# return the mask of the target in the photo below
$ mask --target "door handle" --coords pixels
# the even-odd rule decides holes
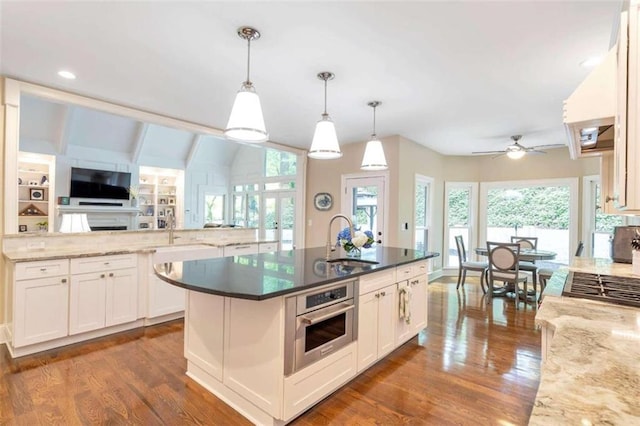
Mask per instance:
[[[381,244],[383,242],[381,240],[377,240],[376,242],[377,244]]]
[[[301,321],[306,324],[311,325],[325,320],[340,314],[354,309],[356,305],[342,303],[342,308],[333,311],[322,315],[314,316],[302,316]]]

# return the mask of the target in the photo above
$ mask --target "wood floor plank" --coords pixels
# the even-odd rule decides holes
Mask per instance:
[[[417,336],[292,422],[293,425],[475,425],[479,424],[524,425],[528,421],[539,382],[540,368],[540,335],[534,324],[535,310],[531,307],[516,310],[513,300],[494,298],[489,305],[475,278],[469,278],[465,287],[457,291],[453,280],[445,278],[429,285],[429,326]],[[247,420],[185,375],[186,361],[183,356],[183,321],[178,320],[12,360],[5,347],[0,348],[0,425],[85,425],[89,424],[184,425],[250,425]]]

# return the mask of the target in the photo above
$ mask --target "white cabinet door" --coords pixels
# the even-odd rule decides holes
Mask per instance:
[[[15,281],[15,289],[13,335],[13,347],[19,347],[41,342],[66,336],[68,332],[68,302],[69,288],[67,277],[48,277],[38,279]]]
[[[377,355],[377,359],[381,358],[392,351],[395,347],[395,331],[397,322],[396,318],[397,308],[396,298],[397,292],[397,287],[395,283],[379,291],[378,306],[378,321]]]
[[[396,347],[395,340],[397,322],[396,317],[397,310],[396,305],[397,287],[395,283],[376,291],[359,296],[358,309],[358,346],[357,359],[358,371],[362,371],[379,359],[392,351]]]
[[[412,288],[411,310],[412,318],[412,335],[417,334],[427,326],[427,322],[428,314],[427,310],[428,304],[427,280],[426,275],[422,275],[411,280],[409,282]]]
[[[93,273],[79,274],[71,276],[69,304],[69,334],[71,335],[94,330],[105,327],[105,296],[106,272],[95,272]]]
[[[401,345],[412,337],[414,328],[413,325],[414,320],[413,315],[413,311],[410,306],[411,317],[408,324],[404,317],[400,318],[400,299],[404,297],[404,290],[411,287],[409,284],[409,280],[405,280],[398,283],[398,292],[397,299],[398,301],[396,313],[397,322],[396,337],[396,346]],[[413,301],[413,298],[410,299]]]
[[[138,299],[137,268],[128,268],[108,272],[106,280],[105,309],[105,325],[108,326],[134,321],[137,319],[137,303]]]
[[[153,318],[178,312],[185,311],[185,290],[177,286],[168,283],[160,279],[152,272],[149,276],[148,303],[147,318]]]
[[[358,314],[358,334],[357,367],[358,371],[362,371],[377,360],[378,336],[378,327],[377,323],[378,315],[378,300],[379,296],[378,292],[370,292],[359,297]]]

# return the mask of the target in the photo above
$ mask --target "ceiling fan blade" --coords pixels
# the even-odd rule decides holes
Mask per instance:
[[[531,149],[527,151],[527,154],[536,154],[534,155],[547,154],[545,153],[547,152],[534,149]]]
[[[507,154],[506,152],[502,152],[499,154],[495,155],[490,158],[493,159],[494,159]]]
[[[476,152],[472,152],[472,154],[481,155],[496,154],[501,153],[503,154],[507,152],[503,150],[499,151],[486,151]]]
[[[564,144],[547,144],[545,145],[540,145],[534,146],[527,148],[528,150],[543,149],[550,149],[555,148],[566,147],[566,145]]]

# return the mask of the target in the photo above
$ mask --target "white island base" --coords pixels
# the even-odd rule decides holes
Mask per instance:
[[[356,342],[289,376],[284,376],[284,297],[258,301],[225,297],[193,291],[188,291],[185,321],[185,355],[188,361],[187,375],[207,389],[255,424],[266,425],[284,425],[353,378],[357,373]]]
[[[252,422],[262,425],[281,425],[289,422],[416,335],[427,325],[427,261],[420,261],[360,276],[356,299],[357,311],[357,340],[290,375],[285,376],[285,347],[293,344],[285,341],[285,302],[287,295],[258,301],[254,300],[220,296],[188,290],[185,317],[185,356],[188,360],[187,375],[228,404]],[[410,308],[411,323],[399,316],[400,294],[411,288]]]

